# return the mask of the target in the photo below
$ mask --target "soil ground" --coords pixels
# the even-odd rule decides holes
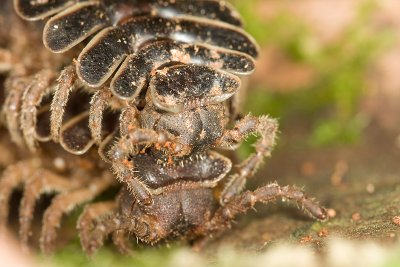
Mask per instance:
[[[398,221],[400,214],[400,166],[398,162],[400,151],[396,144],[397,136],[388,133],[371,124],[366,130],[365,135],[358,144],[334,147],[327,149],[315,148],[306,148],[295,144],[305,136],[299,131],[290,131],[294,134],[283,134],[280,145],[263,169],[251,183],[253,188],[272,181],[278,181],[280,185],[293,184],[303,187],[308,194],[316,197],[332,213],[332,218],[325,222],[316,222],[303,215],[294,205],[287,205],[281,202],[267,207],[260,205],[256,207],[258,212],[242,216],[232,230],[212,245],[217,246],[234,246],[241,249],[261,251],[272,244],[282,241],[300,244],[311,245],[318,250],[323,250],[328,237],[342,237],[347,239],[364,240],[373,240],[387,244],[394,243],[399,240],[400,232],[400,225]]]

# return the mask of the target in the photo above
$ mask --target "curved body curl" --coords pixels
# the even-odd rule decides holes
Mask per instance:
[[[62,214],[71,210],[66,208],[56,211],[64,203],[69,203],[71,207],[89,201],[112,185],[114,180],[119,180],[122,190],[117,200],[88,205],[77,223],[83,249],[91,254],[101,246],[106,236],[112,233],[114,242],[124,252],[129,250],[128,235],[132,233],[143,242],[153,244],[161,240],[179,237],[191,240],[208,237],[227,228],[238,213],[244,213],[258,202],[266,203],[279,198],[284,198],[295,202],[313,217],[322,220],[326,218],[326,211],[300,190],[292,186],[281,187],[273,183],[252,191],[243,192],[247,180],[253,176],[265,158],[270,156],[276,139],[277,121],[266,116],[235,116],[238,112],[232,104],[241,89],[241,76],[251,74],[255,67],[254,61],[258,54],[258,46],[251,36],[244,32],[239,14],[226,1],[208,0],[189,1],[179,0],[85,0],[58,0],[50,1],[28,0],[14,0],[15,11],[26,20],[46,20],[43,32],[43,45],[51,56],[62,54],[64,61],[28,74],[17,72],[16,68],[10,67],[4,111],[6,125],[13,140],[34,152],[38,141],[60,143],[62,153],[73,154],[82,159],[104,161],[92,172],[101,177],[93,182],[94,190],[90,181],[65,183],[63,178],[48,172],[41,179],[35,171],[41,164],[29,163],[36,179],[24,181],[26,174],[15,177],[15,171],[6,172],[1,182],[12,185],[3,187],[4,195],[21,183],[25,184],[26,192],[21,205],[21,237],[26,244],[35,201],[45,188],[66,189],[73,197],[61,196],[55,198],[46,218],[42,238],[42,249],[50,252]],[[233,170],[231,161],[214,150],[221,149],[236,149],[249,135],[259,136],[254,152]],[[216,188],[225,181],[221,192],[216,195]],[[104,164],[110,164],[114,175],[110,174]],[[98,145],[98,152],[93,154],[93,145]]]

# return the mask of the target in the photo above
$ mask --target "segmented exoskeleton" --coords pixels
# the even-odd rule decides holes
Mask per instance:
[[[223,1],[207,0],[203,1],[135,1],[129,0],[107,1],[77,1],[63,0],[46,2],[26,0],[13,0],[18,13],[25,19],[36,20],[50,17],[44,28],[43,39],[45,46],[54,53],[61,53],[83,44],[84,49],[76,48],[77,61],[63,70],[56,81],[56,73],[40,73],[37,79],[43,85],[31,89],[34,98],[21,109],[21,126],[23,138],[30,149],[35,151],[35,141],[42,139],[30,129],[36,124],[35,115],[29,115],[26,110],[35,111],[43,96],[54,91],[51,103],[50,118],[50,136],[56,142],[60,142],[65,149],[76,154],[83,154],[95,143],[100,144],[109,132],[103,121],[103,113],[110,109],[119,112],[130,105],[140,106],[146,93],[150,77],[157,69],[178,63],[202,65],[221,70],[224,76],[230,76],[228,72],[243,75],[251,73],[254,68],[254,58],[257,54],[257,47],[253,39],[240,28],[241,21],[238,15],[229,4]],[[71,91],[80,87],[93,94],[90,108],[63,125],[65,110]],[[87,128],[79,127],[81,131],[85,131],[84,138],[79,144],[71,144],[70,138],[78,124]]]
[[[44,68],[31,77],[11,75],[4,110],[7,126],[13,139],[35,151],[37,141],[54,141],[71,154],[84,155],[96,143],[99,148],[99,156],[109,164],[123,187],[118,201],[94,204],[86,208],[78,223],[83,248],[90,253],[97,249],[108,234],[113,234],[115,243],[123,252],[128,249],[126,238],[131,231],[141,241],[152,244],[164,239],[179,237],[190,239],[207,236],[227,228],[236,214],[247,211],[257,202],[267,202],[282,197],[296,202],[314,217],[320,219],[326,218],[325,210],[295,187],[281,187],[274,183],[253,191],[242,192],[247,180],[253,176],[265,157],[269,156],[274,145],[277,128],[276,121],[266,116],[257,117],[248,115],[233,121],[237,112],[232,104],[240,89],[241,81],[239,76],[250,74],[254,69],[254,59],[258,53],[257,45],[251,37],[241,29],[241,20],[231,6],[224,1],[208,0],[189,1],[179,0],[115,0],[93,1],[63,0],[44,1],[38,0],[13,0],[18,15],[29,20],[48,19],[43,30],[43,45],[52,53],[70,53],[76,57],[69,65],[62,69],[60,64],[55,68]],[[220,148],[235,149],[250,134],[257,134],[260,138],[256,145],[256,152],[252,154],[230,175],[232,161],[212,150]],[[212,191],[226,177],[228,181],[217,199]],[[46,251],[54,236],[44,232],[43,247]],[[107,170],[97,165],[96,169],[110,181]],[[31,218],[31,209],[25,207],[23,218]],[[22,223],[24,240],[29,224]],[[99,160],[88,155],[80,156],[86,160]],[[31,196],[26,206],[32,206],[35,198]],[[89,182],[83,184],[83,191],[91,187]],[[29,182],[25,192],[32,192]],[[108,181],[101,189],[110,186]]]
[[[239,16],[230,5],[222,1],[15,1],[13,5],[20,16],[29,20],[43,19],[52,16],[45,24],[43,36],[44,45],[53,53],[47,53],[35,42],[28,43],[21,52],[11,50],[15,42],[5,50],[2,62],[10,75],[6,83],[6,98],[3,108],[4,120],[12,140],[22,147],[26,146],[32,151],[36,151],[38,141],[43,142],[56,141],[68,152],[79,155],[86,153],[95,143],[99,143],[100,153],[104,160],[109,160],[108,152],[117,138],[125,136],[132,122],[128,119],[133,107],[141,109],[145,106],[147,89],[155,96],[149,100],[169,111],[178,112],[186,105],[196,103],[169,103],[155,87],[150,85],[151,76],[161,69],[167,69],[179,64],[198,65],[204,68],[192,68],[192,73],[181,74],[183,81],[196,77],[210,79],[217,90],[202,101],[206,104],[223,101],[235,93],[240,83],[239,79],[229,73],[243,75],[251,73],[254,68],[253,56],[257,55],[257,48],[250,36],[240,29],[241,23]],[[30,224],[27,216],[32,216],[22,204],[21,213],[21,230],[22,240],[26,243]],[[39,54],[42,63],[34,62],[30,65],[20,61],[24,54],[30,56]],[[14,179],[13,171],[6,171],[2,180],[5,184]],[[23,178],[16,178],[11,186],[4,186],[4,193],[20,184]],[[43,169],[37,165],[24,175],[35,176],[35,168]],[[44,250],[50,249],[51,242],[42,242]],[[75,55],[78,59],[62,70]],[[29,201],[23,199],[22,203],[34,204],[35,198]],[[12,55],[20,55],[19,60],[11,59]],[[56,56],[55,52],[65,54],[68,49],[68,55]],[[24,53],[30,48],[35,48],[35,52]],[[3,206],[8,203],[7,197],[3,197]],[[39,35],[33,31],[32,36],[37,40]],[[21,38],[33,38],[25,34]],[[28,182],[26,192],[30,191]],[[33,28],[37,32],[36,24]],[[223,99],[220,92],[224,93]]]

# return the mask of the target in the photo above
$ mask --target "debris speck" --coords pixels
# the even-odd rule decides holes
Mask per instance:
[[[344,175],[348,172],[349,168],[347,161],[341,160],[335,164],[333,175],[332,173],[330,180],[332,185],[337,186],[341,185],[343,182]]]
[[[392,218],[392,222],[395,224],[400,226],[400,216],[395,216]]]
[[[332,209],[327,209],[327,214],[329,218],[334,218],[336,215],[336,210]]]
[[[318,237],[327,237],[329,233],[329,232],[326,228],[322,228],[318,233],[318,235],[317,233]]]
[[[351,219],[352,222],[356,222],[361,220],[361,214],[358,212],[356,212],[352,214]]]
[[[306,235],[308,236],[305,236],[301,238],[300,238],[299,242],[300,244],[304,244],[309,243],[313,241],[313,239],[311,235]]]
[[[369,183],[368,185],[367,183],[366,190],[367,192],[371,194],[375,192],[375,188],[374,184]]]
[[[307,161],[301,165],[301,170],[300,170],[302,175],[305,176],[312,176],[316,171],[316,167],[314,163],[315,162]]]

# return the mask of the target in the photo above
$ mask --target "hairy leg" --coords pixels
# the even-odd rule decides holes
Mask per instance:
[[[108,101],[112,96],[111,91],[107,87],[103,87],[94,94],[92,98],[90,103],[89,122],[89,128],[91,132],[92,137],[98,145],[102,140],[102,132],[103,116],[104,112],[108,105]]]
[[[279,199],[286,200],[284,201],[295,203],[299,209],[300,209],[308,215],[317,220],[323,220],[327,219],[327,214],[325,209],[313,198],[308,197],[302,190],[294,186],[286,186],[282,187],[275,183],[271,183],[271,184],[261,187],[253,191],[247,191],[230,199],[230,201],[216,211],[211,221],[205,224],[206,232],[205,237],[197,241],[194,245],[194,250],[201,250],[202,248],[208,241],[210,234],[217,235],[221,234],[225,230],[230,228],[232,220],[239,214],[246,213],[249,209],[253,209],[254,205],[259,202],[266,204],[273,202]]]
[[[75,82],[77,78],[75,70],[75,65],[70,65],[63,70],[58,78],[57,83],[51,105],[51,114],[50,123],[51,135],[54,142],[59,142],[59,136],[65,110],[69,97],[70,93],[73,91]]]
[[[4,116],[5,123],[9,133],[12,141],[16,143],[20,147],[24,147],[25,143],[20,129],[20,116],[22,97],[26,88],[28,87],[29,83],[29,77],[14,77],[8,79],[5,84],[6,96],[2,111],[2,115]]]
[[[81,182],[79,177],[75,177],[73,184],[70,180],[56,174],[50,171],[43,169],[39,169],[32,173],[30,179],[26,182],[20,206],[19,220],[20,222],[20,238],[23,245],[27,247],[33,217],[34,213],[34,209],[37,201],[40,197],[43,194],[55,192],[65,192],[74,188],[79,187]]]
[[[160,132],[150,129],[138,128],[139,123],[137,121],[134,108],[130,109],[126,109],[121,115],[121,131],[124,135],[114,144],[109,153],[113,169],[116,174],[118,179],[127,186],[130,191],[141,205],[152,205],[152,197],[147,187],[135,174],[135,165],[130,159],[130,155],[137,154],[137,145],[152,145],[170,150],[172,154],[188,153],[191,148],[178,142],[178,138],[171,135],[165,132]],[[127,124],[129,120],[131,124]]]
[[[119,137],[119,131],[120,130],[116,129],[114,131],[106,136],[105,137],[99,145],[98,148],[98,152],[100,156],[105,162],[110,163],[110,150],[111,150],[114,143]]]
[[[38,159],[29,159],[31,160],[21,161],[8,167],[4,171],[0,180],[0,226],[4,227],[7,221],[9,214],[9,202],[12,192],[26,180],[31,177],[30,175],[36,171],[41,165],[41,161]]]
[[[229,202],[230,199],[239,193],[245,186],[246,180],[252,177],[258,169],[265,157],[269,157],[274,146],[278,128],[277,121],[266,116],[256,117],[248,115],[235,125],[235,128],[226,132],[221,139],[221,145],[225,146],[242,142],[248,135],[256,133],[261,136],[255,145],[255,153],[252,154],[237,167],[237,172],[230,176],[227,184],[222,193],[221,200],[222,205]]]
[[[80,241],[85,241],[82,245],[88,254],[92,254],[102,247],[107,236],[114,233],[114,241],[117,246],[123,246],[123,250],[128,249],[125,236],[123,240],[124,244],[120,244],[121,240],[116,240],[115,238],[118,237],[124,233],[130,232],[135,234],[138,238],[146,242],[151,243],[155,240],[157,241],[165,236],[166,232],[162,228],[157,226],[157,220],[153,218],[147,218],[150,220],[155,222],[141,221],[134,217],[125,217],[119,213],[115,212],[102,217],[96,224],[92,231],[86,235],[84,240]]]
[[[32,151],[36,151],[35,129],[37,121],[37,109],[43,98],[51,89],[51,83],[54,77],[54,72],[50,70],[43,70],[36,74],[33,80],[28,87],[24,92],[22,100],[21,115],[20,120],[21,128],[27,147]]]
[[[230,223],[238,214],[247,212],[249,209],[253,208],[256,203],[260,202],[265,204],[281,199],[286,201],[295,203],[298,207],[311,217],[319,220],[323,220],[327,219],[326,210],[313,198],[308,197],[302,190],[294,186],[286,186],[282,187],[275,183],[271,183],[271,184],[261,187],[253,191],[247,191],[239,195],[235,196],[224,206],[219,208],[214,215],[214,216],[209,224],[210,231],[218,231],[230,226]]]
[[[134,107],[128,106],[121,112],[119,120],[120,135],[123,136],[127,136],[129,133],[129,129],[138,128],[139,128],[139,123],[137,118],[139,111]]]
[[[113,242],[115,246],[116,246],[120,253],[125,254],[132,254],[133,252],[133,250],[128,238],[129,236],[129,231],[123,230],[116,230],[112,235]]]
[[[101,218],[107,217],[107,215],[114,214],[116,210],[116,201],[109,201],[107,202],[101,202],[87,205],[82,213],[79,218],[77,224],[77,228],[79,232],[80,239],[83,250],[88,253],[93,252],[91,238],[91,234],[97,223],[103,219]],[[95,247],[100,247],[100,244],[97,246]]]
[[[52,200],[51,204],[44,213],[40,243],[42,250],[46,253],[52,252],[57,234],[57,231],[60,226],[63,214],[66,214],[70,212],[77,206],[90,201],[103,192],[114,182],[113,176],[108,172],[104,172],[101,178],[91,180],[90,185],[86,184],[85,187],[79,188],[77,190],[66,192],[57,196]]]

